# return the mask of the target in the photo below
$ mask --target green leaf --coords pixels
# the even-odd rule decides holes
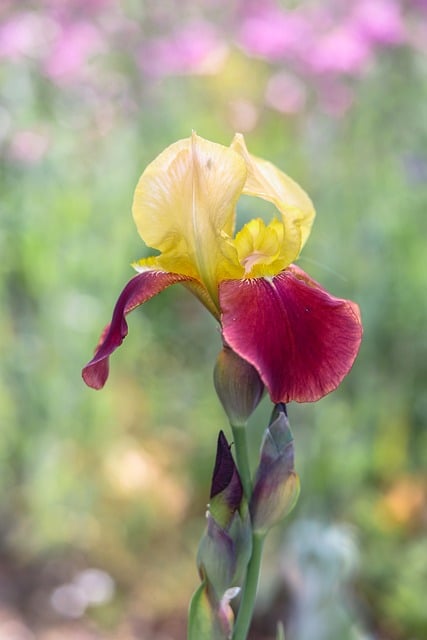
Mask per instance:
[[[212,613],[205,586],[203,582],[193,595],[190,605],[189,611],[188,628],[188,640],[211,640],[212,626],[213,626]]]
[[[277,631],[276,640],[285,640],[285,636],[284,629],[282,622],[278,622],[277,627]]]
[[[214,610],[208,596],[206,582],[204,581],[193,595],[190,605],[188,624],[188,640],[228,640],[228,635],[222,627],[219,614],[219,609]]]

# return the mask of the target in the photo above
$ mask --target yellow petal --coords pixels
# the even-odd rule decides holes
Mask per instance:
[[[247,278],[269,276],[273,276],[277,274],[288,266],[287,257],[287,248],[284,240],[284,227],[281,221],[273,219],[267,227],[262,219],[257,218],[250,221],[238,232],[234,240],[234,246],[237,253],[239,262],[244,269],[244,277]]]
[[[246,165],[241,155],[227,147],[207,141],[193,133],[190,138],[179,141],[167,148],[146,168],[139,181],[134,195],[133,215],[139,233],[147,245],[160,251],[161,257],[168,269],[198,278],[203,282],[216,304],[218,299],[217,284],[227,271],[227,238],[233,234],[235,218],[235,207],[246,179]]]
[[[280,212],[284,226],[284,240],[286,256],[285,261],[289,264],[297,258],[310,233],[315,214],[314,207],[309,197],[298,184],[268,161],[255,157],[248,152],[244,139],[240,133],[236,135],[230,147],[242,155],[247,165],[247,179],[243,189],[244,194],[262,198],[274,204]]]

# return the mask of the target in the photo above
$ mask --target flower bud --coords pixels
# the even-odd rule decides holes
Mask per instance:
[[[251,498],[250,509],[254,533],[264,534],[288,514],[296,504],[300,489],[299,480],[294,468],[294,442],[284,404],[277,404],[273,413],[270,423],[265,433],[261,448],[260,462],[256,473],[253,493]]]
[[[199,546],[198,557],[199,572],[202,579],[207,581],[214,592],[218,601],[222,598],[225,591],[236,584],[247,565],[251,551],[251,532],[249,514],[239,475],[224,434],[220,431],[211,491],[211,499],[207,516],[207,528]]]
[[[229,347],[225,345],[218,356],[214,371],[214,383],[216,391],[229,420],[232,425],[244,425],[258,405],[264,393],[264,385],[257,371],[250,363],[243,359]]]
[[[248,509],[239,475],[225,435],[221,431],[218,438],[217,452],[211,487],[210,502],[207,518],[207,526],[199,547],[197,562],[201,579],[201,584],[193,596],[190,606],[188,640],[230,640],[235,616],[229,602],[241,591],[238,584],[250,558],[252,547],[251,527]]]
[[[243,498],[243,489],[239,474],[224,433],[220,431],[217,444],[217,451],[211,486],[210,497],[210,512],[219,525],[224,528],[228,527],[233,516],[236,510],[240,509]]]

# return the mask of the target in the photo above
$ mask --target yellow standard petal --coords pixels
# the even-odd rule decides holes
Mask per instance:
[[[315,214],[314,207],[309,197],[298,184],[268,161],[255,157],[248,152],[244,139],[240,133],[236,135],[230,147],[236,151],[244,158],[247,166],[247,179],[243,189],[244,194],[262,198],[274,204],[281,214],[281,219],[284,228],[282,258],[286,266],[295,260],[298,256],[310,233]]]
[[[245,161],[240,154],[229,148],[205,140],[194,133],[190,138],[179,141],[167,148],[146,168],[137,185],[133,205],[133,215],[139,233],[147,245],[160,251],[157,262],[163,269],[189,275],[202,281],[214,303],[218,306],[218,282],[230,272],[228,238],[232,235],[235,221],[235,207],[246,180],[247,171]]]

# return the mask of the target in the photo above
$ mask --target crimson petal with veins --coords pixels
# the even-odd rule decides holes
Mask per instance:
[[[101,389],[107,380],[109,372],[109,357],[122,343],[128,332],[128,327],[125,316],[131,311],[171,285],[193,279],[181,274],[158,271],[145,271],[132,278],[124,288],[119,297],[115,306],[111,323],[105,327],[96,349],[94,358],[85,366],[82,372],[82,376],[87,385],[95,389]]]
[[[319,399],[336,388],[351,368],[360,346],[362,331],[359,308],[355,303],[332,296],[298,267],[292,265],[275,277],[222,281],[219,288],[222,327],[224,340],[232,349],[256,368],[268,390],[273,402],[311,402]]]

